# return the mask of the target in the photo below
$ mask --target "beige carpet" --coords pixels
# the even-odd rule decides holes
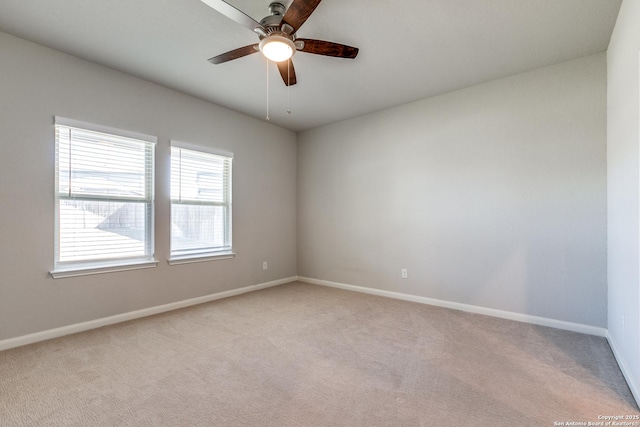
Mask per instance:
[[[639,413],[605,339],[423,305],[300,283],[294,283],[7,351],[0,352],[0,426],[464,426],[553,426],[555,422],[598,421],[598,416]]]

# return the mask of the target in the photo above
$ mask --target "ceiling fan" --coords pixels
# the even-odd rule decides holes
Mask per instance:
[[[295,71],[290,59],[297,51],[328,56],[353,59],[357,56],[359,49],[354,47],[327,41],[311,39],[297,38],[296,33],[317,7],[321,0],[293,0],[288,10],[281,2],[272,2],[269,7],[270,15],[258,22],[243,12],[223,0],[201,0],[201,1],[234,21],[256,33],[260,39],[259,43],[246,46],[218,55],[209,59],[212,64],[219,64],[255,53],[260,52],[270,60],[276,63],[286,86],[295,85],[297,81]]]

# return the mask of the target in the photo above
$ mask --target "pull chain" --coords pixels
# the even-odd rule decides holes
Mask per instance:
[[[267,58],[266,63],[266,78],[267,76],[266,87],[267,92],[266,95],[266,103],[267,101],[266,110],[266,120],[268,121],[270,120],[269,115],[269,61]]]
[[[287,59],[287,83],[288,81],[287,88],[287,114],[289,115],[291,114],[290,105],[290,69],[291,59]]]

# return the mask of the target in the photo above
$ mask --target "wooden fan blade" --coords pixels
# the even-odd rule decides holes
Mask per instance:
[[[224,15],[230,19],[251,30],[254,31],[258,28],[265,32],[266,32],[265,28],[258,22],[238,9],[223,0],[201,0],[201,1],[220,13]]]
[[[258,44],[253,44],[236,49],[216,56],[209,59],[208,58],[208,62],[215,64],[220,64],[226,62],[246,56],[258,52]]]
[[[304,46],[301,51],[314,54],[336,57],[353,59],[358,55],[359,49],[354,47],[327,41],[310,39],[297,39],[297,41],[304,41]]]
[[[294,0],[285,13],[282,22],[290,25],[293,29],[294,34],[304,23],[317,7],[321,0]]]
[[[297,81],[295,71],[295,70],[292,62],[290,58],[289,60],[276,63],[282,78],[286,86],[296,85]]]

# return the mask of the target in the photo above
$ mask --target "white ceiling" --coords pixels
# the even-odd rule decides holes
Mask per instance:
[[[299,83],[287,91],[273,63],[269,70],[269,105],[271,122],[296,131],[303,130],[525,71],[606,50],[622,0],[352,0],[324,0],[297,33],[298,37],[322,39],[359,47],[361,52],[355,60],[342,59],[299,53],[293,58]],[[259,41],[255,34],[196,0],[0,0],[0,30],[178,90],[260,119],[265,119],[267,104],[266,63],[259,53],[218,65],[211,65],[206,60],[212,56]],[[258,21],[268,14],[269,0],[227,0]],[[288,95],[292,114],[286,115]]]

